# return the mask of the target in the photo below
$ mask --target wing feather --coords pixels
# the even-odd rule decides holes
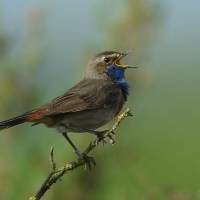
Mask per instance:
[[[63,95],[58,97],[52,101],[51,102],[48,106],[48,113],[46,113],[46,117],[47,116],[66,113],[75,112],[93,109],[101,108],[107,105],[108,104],[113,104],[116,98],[115,97],[121,93],[121,91],[117,85],[110,81],[95,80],[91,79],[89,80],[83,80],[76,85]]]

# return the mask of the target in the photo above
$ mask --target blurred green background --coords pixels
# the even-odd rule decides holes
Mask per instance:
[[[119,200],[200,200],[200,125],[199,121],[200,111],[199,73],[200,31],[200,1],[190,0],[94,0],[84,1],[80,0],[70,1],[59,0],[55,1],[23,0],[0,0],[0,120],[20,114],[50,100],[75,84],[80,78],[88,59],[95,54],[104,50],[133,50],[133,54],[129,56],[127,63],[141,65],[139,69],[126,73],[131,86],[131,93],[128,104],[135,116],[124,121],[117,132],[116,145],[97,148],[92,154],[96,157],[97,167],[91,172],[79,169],[67,175],[46,194],[44,199],[104,200],[114,199]],[[59,166],[65,162],[75,159],[71,149],[60,135],[42,126],[31,128],[28,124],[1,132],[0,139],[0,199],[5,200],[28,199],[38,188],[49,171],[50,167],[48,159],[51,145],[55,147],[56,160]],[[94,136],[73,134],[72,137],[82,150]]]

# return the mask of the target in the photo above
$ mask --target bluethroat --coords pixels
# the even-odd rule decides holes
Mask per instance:
[[[75,152],[80,159],[84,159],[82,155],[67,134],[70,132],[75,132],[84,133],[86,132],[94,134],[98,137],[101,137],[104,131],[97,131],[98,128],[106,124],[114,118],[121,110],[128,97],[129,91],[129,87],[124,75],[126,68],[135,68],[137,67],[121,64],[121,59],[128,54],[114,51],[106,51],[98,54],[90,60],[86,67],[83,78],[81,81],[62,95],[54,99],[48,103],[14,118],[0,122],[0,130],[12,127],[27,122],[34,124],[32,125],[43,124],[50,128],[55,128],[63,135],[73,148]]]

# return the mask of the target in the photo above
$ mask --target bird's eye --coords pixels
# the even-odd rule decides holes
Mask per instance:
[[[109,63],[111,59],[107,57],[106,58],[105,56],[104,61],[107,65]]]

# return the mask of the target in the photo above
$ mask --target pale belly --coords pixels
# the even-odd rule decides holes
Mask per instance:
[[[103,108],[105,109],[92,110],[84,111],[76,113],[66,114],[68,115],[63,116],[63,118],[56,126],[57,130],[60,132],[65,132],[63,131],[72,132],[87,132],[87,130],[94,130],[106,124],[114,118],[116,114],[117,113],[112,110],[114,109],[107,108]]]

